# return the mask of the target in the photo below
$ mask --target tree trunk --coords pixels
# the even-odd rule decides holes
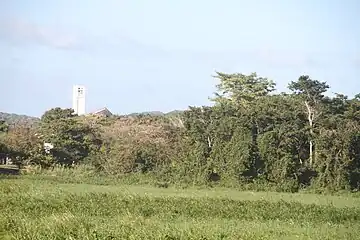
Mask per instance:
[[[311,168],[313,164],[313,139],[312,141],[313,133],[313,124],[314,114],[313,110],[306,100],[305,103],[307,110],[308,116],[308,120],[310,128],[310,132],[309,149],[309,162]]]
[[[312,166],[313,162],[313,142],[314,141],[310,140],[309,145],[309,158],[310,168]]]

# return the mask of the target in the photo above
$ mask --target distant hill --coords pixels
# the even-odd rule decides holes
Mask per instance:
[[[160,116],[164,115],[164,113],[159,111],[151,111],[147,112],[133,113],[126,115],[132,117],[133,117],[141,115],[147,115],[156,116]]]
[[[12,125],[17,125],[32,126],[36,124],[40,121],[40,119],[36,117],[33,117],[25,115],[21,115],[12,113],[8,113],[0,112],[0,120],[4,120],[5,122],[11,126]]]
[[[18,125],[32,126],[35,125],[40,122],[40,118],[30,116],[11,113],[0,112],[0,120],[4,120],[5,122],[11,126]],[[175,117],[179,115],[184,111],[179,110],[175,110],[167,113],[164,113],[160,111],[153,111],[137,113],[132,113],[125,116],[128,116],[133,117],[141,115],[159,116],[174,117]]]
[[[147,112],[133,113],[126,115],[129,116],[137,116],[142,115],[159,116],[175,116],[180,114],[184,111],[179,110],[175,110],[167,113],[164,113],[160,111],[151,111]]]
[[[181,110],[176,110],[169,112],[164,115],[171,116],[177,116],[183,113],[185,111]]]

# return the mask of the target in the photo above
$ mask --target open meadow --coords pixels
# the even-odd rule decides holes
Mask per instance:
[[[0,239],[27,239],[31,240],[50,239],[211,239],[359,239],[360,223],[360,199],[358,195],[347,194],[334,196],[299,193],[280,193],[241,191],[223,188],[189,188],[183,189],[170,187],[160,188],[149,186],[116,184],[112,185],[103,185],[79,183],[67,183],[36,177],[18,176],[0,179]]]

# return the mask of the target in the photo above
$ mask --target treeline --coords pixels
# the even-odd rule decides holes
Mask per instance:
[[[9,129],[3,123],[0,129],[3,133],[1,138],[0,151],[5,152],[19,165],[33,164],[48,168],[58,164],[69,166],[76,164],[86,164],[94,166],[99,172],[115,176],[137,174],[146,174],[166,183],[216,184],[235,187],[251,185],[256,188],[266,186],[282,191],[296,191],[302,188],[341,190],[359,190],[360,183],[360,94],[352,98],[340,94],[331,97],[324,95],[329,89],[327,83],[312,79],[308,76],[302,76],[289,84],[290,93],[274,94],[275,83],[268,79],[256,75],[231,74],[217,72],[215,77],[220,80],[213,98],[214,106],[192,107],[178,115],[170,116],[145,116],[104,118],[93,116],[81,117],[73,115],[72,110],[56,108],[49,110],[42,116],[40,124],[35,127],[17,127]],[[46,152],[43,146],[44,142],[53,144],[53,148]]]

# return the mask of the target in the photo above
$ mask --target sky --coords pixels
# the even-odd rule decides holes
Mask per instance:
[[[0,87],[1,91],[0,112],[23,114],[40,117],[44,112],[54,107],[71,108],[72,85],[79,84],[85,85],[87,90],[87,112],[93,111],[106,106],[114,113],[121,114],[146,111],[160,111],[167,112],[178,109],[211,104],[208,98],[213,96],[217,82],[214,71],[249,74],[255,72],[276,82],[278,91],[286,91],[288,83],[305,74],[321,81],[326,81],[331,87],[330,91],[352,96],[360,91],[360,0],[216,0],[75,0],[0,0]]]

